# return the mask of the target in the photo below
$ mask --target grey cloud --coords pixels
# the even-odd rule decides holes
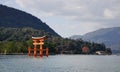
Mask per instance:
[[[50,13],[51,13],[56,16],[58,15],[60,16],[67,17],[65,16],[71,17],[75,16],[76,17],[75,19],[79,21],[80,20],[86,21],[89,20],[96,21],[103,20],[105,19],[104,14],[105,9],[110,9],[115,15],[115,16],[119,18],[120,14],[120,0],[16,0],[16,1],[19,5],[23,6],[23,8],[31,10],[34,10],[32,11],[36,10],[38,14],[39,13],[44,12],[49,14]],[[6,1],[1,1],[4,2]]]
[[[120,24],[120,0],[35,0],[37,1],[30,0],[32,1],[26,0],[19,0],[23,5],[27,8],[37,9],[39,13],[40,12],[42,12],[40,11],[50,14],[48,13],[52,13],[55,16],[59,15],[60,16],[65,17],[63,18],[67,17],[68,19],[72,19],[73,21],[88,22],[97,22],[102,24],[103,25],[109,26],[110,25],[115,26],[115,24],[119,26]],[[113,14],[115,18],[106,18],[104,13],[106,9],[110,10]]]

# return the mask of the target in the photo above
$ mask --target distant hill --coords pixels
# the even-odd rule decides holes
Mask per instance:
[[[52,35],[59,36],[58,34],[45,23],[44,24],[41,20],[34,16],[25,12],[12,8],[2,5],[0,5],[0,27],[4,27],[19,28],[30,27],[35,29],[42,30],[43,30],[52,34]]]
[[[88,33],[82,36],[80,35],[79,37],[78,34],[75,38],[75,36],[69,38],[75,39],[78,38],[76,39],[82,38],[84,40],[91,41],[99,43],[105,43],[106,46],[112,48],[112,50],[120,50],[120,27],[115,27],[111,28],[104,28],[91,32]]]

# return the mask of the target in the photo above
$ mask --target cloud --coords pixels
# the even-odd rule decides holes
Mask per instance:
[[[46,22],[56,31],[62,35],[67,36],[67,35],[78,34],[83,34],[87,32],[95,30],[101,28],[109,27],[120,26],[120,0],[15,0],[16,5],[20,6],[23,10],[36,16]],[[9,0],[10,2],[13,0]]]
[[[62,3],[59,2],[59,0],[16,0],[16,4],[17,3],[24,8],[27,8],[33,10],[40,10],[38,11],[47,13],[51,12],[55,13],[57,9],[57,12],[59,10],[61,6],[64,6],[60,4]]]
[[[69,26],[66,22],[66,24],[62,24],[60,23],[55,26],[52,25],[52,27],[56,27],[60,34],[61,29],[59,29],[59,27],[64,28],[62,27],[66,27],[66,29],[63,29],[67,34],[68,30],[74,31],[72,33],[76,33],[82,32],[79,34],[83,34],[87,32],[95,30],[101,28],[105,27],[120,26],[120,1],[118,0],[33,0],[15,0],[19,2],[17,3],[19,4],[25,8],[27,8],[34,12],[36,10],[37,13],[33,13],[36,15],[38,15],[38,11],[41,14],[40,18],[43,16],[49,17],[52,16],[52,17],[56,16],[60,16],[64,19],[69,22]],[[82,30],[78,32],[77,32],[78,30]],[[69,35],[70,34],[72,35],[70,31]]]
[[[105,18],[109,18],[107,19],[111,18],[109,19],[116,17],[114,16],[112,11],[108,9],[105,9],[104,14]]]
[[[16,0],[16,4],[17,2],[21,7],[30,9],[34,11],[35,10],[36,10],[40,12],[44,12],[49,14],[52,13],[52,15],[68,16],[75,17],[77,16],[79,19],[90,19],[92,16],[94,19],[99,18],[97,19],[101,18],[108,17],[109,14],[109,17],[114,15],[115,12],[112,13],[113,10],[117,11],[116,12],[120,13],[120,1],[118,0],[99,0],[101,1],[97,0]],[[116,9],[117,9],[119,10],[114,10]],[[115,15],[114,17],[116,17]]]

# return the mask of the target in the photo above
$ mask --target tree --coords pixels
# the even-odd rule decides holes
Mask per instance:
[[[111,55],[112,53],[111,48],[107,48],[106,51],[107,54]]]

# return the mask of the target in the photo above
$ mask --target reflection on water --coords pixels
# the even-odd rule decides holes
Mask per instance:
[[[0,55],[0,72],[119,72],[120,70],[120,56],[110,55],[112,56],[105,56],[89,55],[52,55],[47,58],[48,57],[44,57],[42,58],[38,57],[34,58],[35,57],[29,57],[25,55]]]

